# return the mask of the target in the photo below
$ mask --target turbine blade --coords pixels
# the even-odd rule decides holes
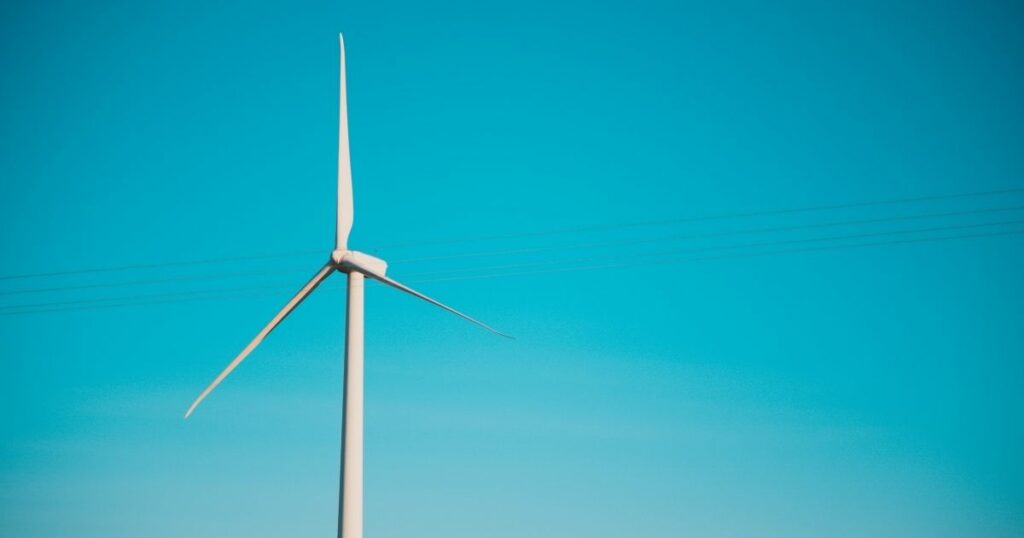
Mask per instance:
[[[340,60],[339,121],[338,171],[336,250],[347,250],[347,242],[353,223],[353,197],[350,156],[349,147],[346,82],[345,51],[343,35],[339,34]]]
[[[262,341],[283,319],[287,316],[336,268],[331,264],[327,264],[290,300],[256,336],[200,394],[189,407],[185,415],[186,420],[196,408]]]
[[[481,327],[497,335],[511,339],[515,339],[513,336],[503,333],[493,328],[488,325],[465,314],[403,284],[385,276],[370,271],[358,266],[354,266],[360,272],[387,285],[414,296],[443,309],[457,316]]]

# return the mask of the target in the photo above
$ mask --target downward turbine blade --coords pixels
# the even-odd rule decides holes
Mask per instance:
[[[347,250],[347,240],[353,224],[353,198],[349,144],[346,87],[345,49],[343,36],[339,34],[340,59],[339,120],[338,172],[336,250]]]
[[[256,336],[200,394],[189,407],[185,415],[186,419],[190,416],[199,404],[237,367],[285,317],[289,315],[335,268],[332,264],[327,264],[288,302]]]
[[[387,285],[426,301],[447,311],[461,318],[479,326],[497,335],[514,340],[513,336],[503,333],[482,322],[475,319],[461,312],[407,286],[392,279],[365,269],[361,267],[357,267],[358,271],[366,275]]]

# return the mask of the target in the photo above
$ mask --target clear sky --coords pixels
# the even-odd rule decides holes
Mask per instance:
[[[0,476],[0,535],[7,537],[333,536],[336,522],[345,279],[334,277],[297,310],[187,422],[181,418],[189,402],[324,261],[333,243],[336,149],[337,31],[346,34],[356,214],[352,245],[390,260],[390,274],[518,337],[505,341],[393,290],[367,284],[366,533],[368,537],[1011,537],[1024,533],[1024,191],[1024,57],[1021,8],[1008,2],[467,2],[458,3],[80,2],[45,0],[0,6]],[[39,273],[223,259],[238,260],[42,277]],[[764,212],[885,200],[903,202],[790,212]]]

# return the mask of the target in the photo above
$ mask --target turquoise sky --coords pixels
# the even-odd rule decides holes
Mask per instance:
[[[0,535],[102,537],[334,536],[336,523],[345,279],[332,277],[186,423],[181,417],[190,401],[324,261],[333,243],[337,120],[337,31],[346,34],[356,214],[352,245],[390,260],[390,274],[518,337],[508,342],[389,289],[367,284],[366,536],[370,537],[1008,537],[1024,535],[1024,232],[1024,12],[1009,2],[465,2],[461,3],[85,2],[43,1],[0,8]]]

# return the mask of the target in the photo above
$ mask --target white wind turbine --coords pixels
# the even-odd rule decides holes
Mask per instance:
[[[338,271],[347,274],[348,281],[342,436],[342,460],[338,533],[341,538],[362,538],[363,450],[363,383],[364,277],[368,277],[424,300],[498,335],[510,337],[481,322],[385,276],[387,265],[385,261],[369,255],[348,249],[347,240],[353,221],[353,201],[348,136],[346,97],[344,39],[339,33],[340,54],[339,144],[337,222],[336,245],[328,261],[199,395],[188,408],[184,418],[189,417],[200,403],[258,346],[267,335],[332,273]]]

